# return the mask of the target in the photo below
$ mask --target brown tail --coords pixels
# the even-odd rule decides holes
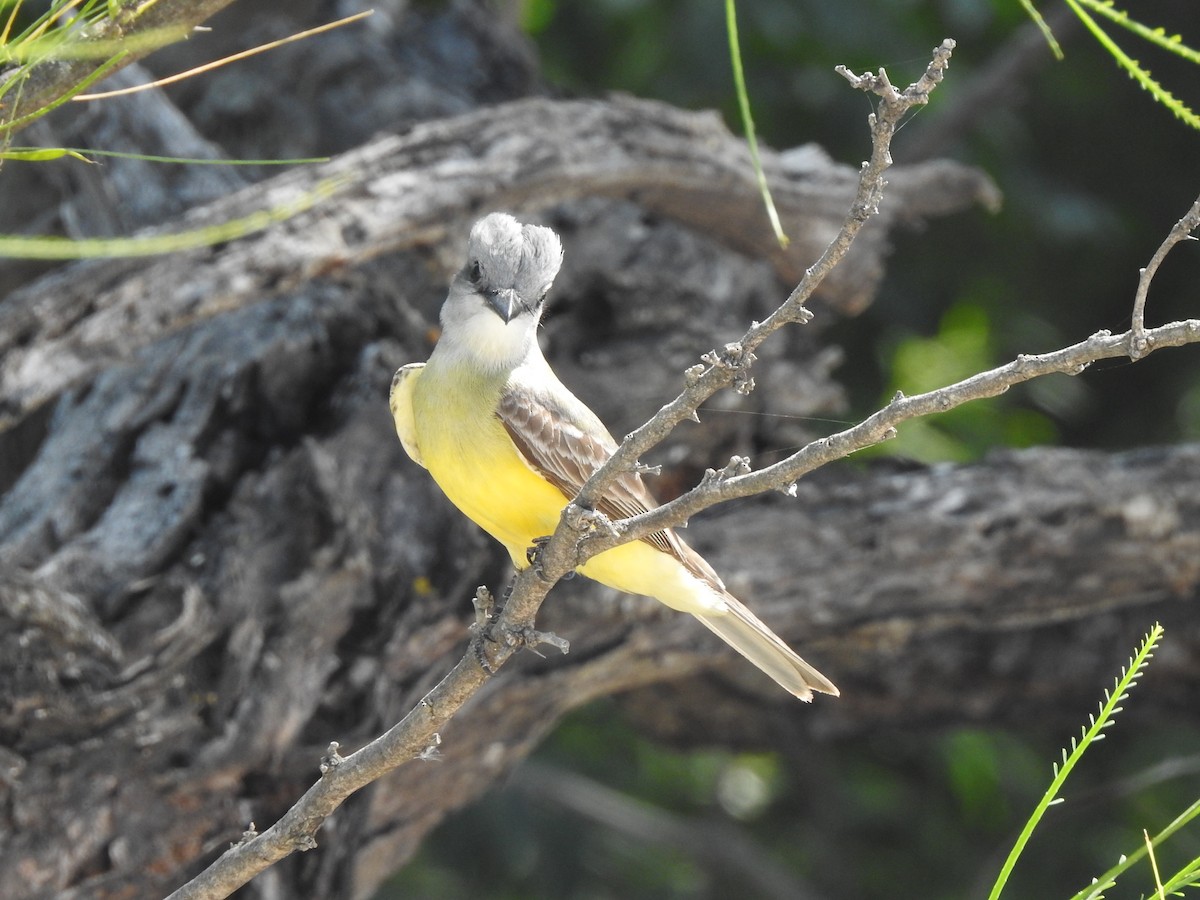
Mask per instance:
[[[813,690],[837,696],[841,693],[834,684],[794,652],[741,602],[726,593],[725,600],[729,611],[719,614],[693,613],[702,623],[738,652],[791,693],[803,701],[811,702]]]

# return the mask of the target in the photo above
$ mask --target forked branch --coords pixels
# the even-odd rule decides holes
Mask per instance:
[[[499,640],[477,644],[398,724],[357,752],[342,758],[332,746],[321,768],[322,776],[273,827],[260,834],[252,831],[171,898],[223,898],[291,852],[315,847],[315,834],[326,817],[353,793],[402,764],[435,757],[444,726],[500,666],[521,648],[540,606],[554,582],[590,556],[665,527],[681,525],[693,514],[724,500],[772,490],[788,491],[797,478],[828,462],[890,437],[899,423],[1002,392],[1012,385],[1054,372],[1079,373],[1095,360],[1123,355],[1135,359],[1157,348],[1200,342],[1200,320],[1186,320],[1146,331],[1142,323],[1146,289],[1161,256],[1194,231],[1200,218],[1200,199],[1145,271],[1130,333],[1115,336],[1103,331],[1078,344],[1047,354],[1019,357],[1011,363],[935,391],[912,397],[900,396],[858,425],[812,443],[778,464],[754,473],[740,460],[706,477],[699,486],[671,503],[636,518],[599,528],[591,507],[618,474],[639,468],[638,460],[683,421],[694,418],[699,405],[725,387],[750,391],[754,352],[769,335],[788,324],[806,322],[812,317],[803,304],[843,257],[866,221],[877,211],[886,185],[883,175],[891,162],[890,145],[896,126],[912,108],[923,104],[942,78],[955,44],[947,39],[937,48],[923,77],[901,91],[882,72],[857,76],[838,69],[853,85],[878,97],[877,111],[870,117],[873,152],[862,168],[856,197],[837,236],[784,302],[765,321],[753,323],[740,340],[703,356],[704,361],[685,372],[685,389],[642,426],[627,436],[616,454],[589,481],[565,511],[557,531],[541,549],[538,566],[522,571],[503,610],[488,622]]]

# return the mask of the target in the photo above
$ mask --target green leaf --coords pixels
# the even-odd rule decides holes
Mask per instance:
[[[1100,704],[1099,715],[1089,717],[1089,726],[1082,730],[1081,739],[1071,738],[1069,754],[1065,747],[1062,752],[1063,763],[1053,767],[1053,777],[1050,785],[1028,819],[1004,863],[987,900],[998,900],[1018,859],[1047,809],[1059,800],[1058,795],[1071,771],[1092,744],[1103,737],[1102,732],[1112,724],[1117,713],[1121,711],[1120,705],[1137,681],[1162,637],[1164,628],[1156,622],[1117,681],[1112,691],[1106,691],[1104,701]]]
[[[52,260],[149,256],[194,249],[236,239],[261,230],[300,213],[333,194],[340,183],[340,179],[328,179],[297,199],[269,210],[258,211],[248,216],[192,231],[127,238],[74,239],[57,237],[0,236],[0,257]]]
[[[1101,3],[1096,0],[1067,0],[1068,4],[1101,45],[1107,49],[1121,67],[1159,102],[1192,128],[1200,130],[1200,117],[1159,83],[1135,60],[1127,55],[1081,6],[1086,5],[1161,47],[1186,57],[1200,61],[1200,54],[1186,47],[1176,39],[1169,39],[1158,35],[1152,30],[1128,21],[1126,14],[1112,10],[1110,4]]]
[[[65,148],[11,148],[7,150],[0,150],[0,161],[7,160],[34,162],[48,161],[68,157],[74,158],[85,163],[92,163],[93,161],[84,156],[82,151]]]
[[[731,60],[737,97],[752,163],[765,208],[777,241],[781,247],[786,248],[790,242],[782,228],[761,163],[742,67],[734,0],[726,0],[726,21]]]

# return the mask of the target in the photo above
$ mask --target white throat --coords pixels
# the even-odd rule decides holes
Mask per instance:
[[[532,356],[541,357],[541,352],[536,340],[536,322],[530,315],[522,315],[507,324],[496,314],[481,306],[469,315],[446,325],[435,349],[435,354],[451,358],[457,365],[468,365],[489,375],[512,371]]]

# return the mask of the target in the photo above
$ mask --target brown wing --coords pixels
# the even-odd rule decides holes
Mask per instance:
[[[580,422],[551,397],[537,394],[520,386],[509,385],[501,396],[496,413],[518,450],[531,467],[562,492],[566,501],[573,500],[585,482],[618,449],[615,441],[597,420],[593,427]],[[598,511],[613,520],[629,518],[658,506],[638,473],[621,473],[597,503]],[[723,592],[723,583],[708,563],[670,529],[645,536],[642,540],[677,559],[696,576]]]

